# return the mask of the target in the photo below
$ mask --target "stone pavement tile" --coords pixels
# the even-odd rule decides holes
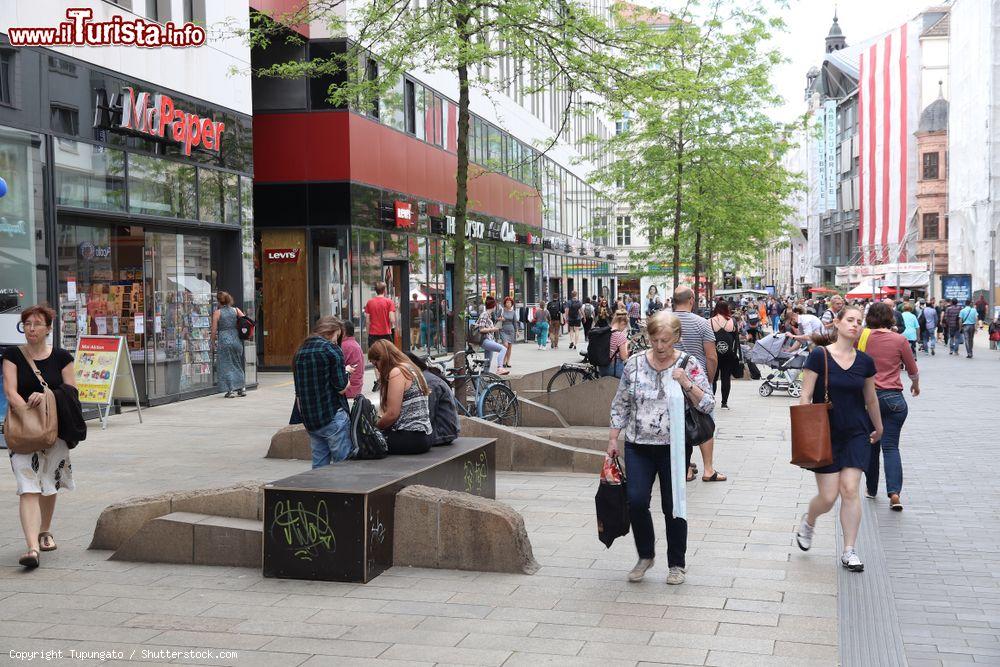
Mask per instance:
[[[637,615],[658,618],[662,617],[667,605],[636,603],[628,601],[616,602],[589,600],[581,600],[570,599],[560,601],[554,609],[565,611],[572,611],[589,612],[605,614],[630,615]]]
[[[518,637],[472,633],[466,636],[457,646],[465,648],[492,649],[556,655],[563,655],[572,656],[577,655],[585,642],[581,640],[539,637],[535,636],[523,637]]]
[[[447,602],[452,603],[498,607],[510,607],[540,609],[551,609],[561,600],[556,594],[537,594],[525,591],[520,587],[511,594],[506,594],[448,593]]]
[[[771,655],[773,651],[775,642],[769,639],[756,639],[741,637],[730,637],[718,635],[706,635],[672,632],[655,632],[649,643],[651,645],[701,649],[756,653],[767,655]]]
[[[590,627],[539,623],[530,633],[532,637],[542,637],[560,639],[575,639],[587,641],[612,642],[619,642],[623,644],[648,644],[653,632],[645,630],[635,630],[607,627]]]
[[[405,644],[394,644],[378,657],[388,659],[399,659],[424,660],[438,663],[447,662],[458,664],[500,666],[511,656],[511,650],[499,650],[486,648],[464,647],[443,647],[421,646]]]
[[[760,638],[796,642],[806,642],[826,645],[834,647],[838,647],[838,635],[836,623],[828,622],[826,629],[822,630],[813,629],[806,631],[797,628],[781,627],[767,627],[722,623],[718,627],[717,634],[723,636],[749,638]]]
[[[389,660],[355,657],[351,657],[349,664],[339,660],[332,662],[330,657],[325,655],[316,655],[302,663],[301,667],[330,667],[331,664],[335,665],[340,664],[348,664],[352,667],[435,667],[435,663],[431,661],[395,660]]]
[[[564,584],[560,586],[554,585],[542,585],[538,586],[527,584],[518,586],[517,591],[526,595],[545,596],[556,596],[560,601],[573,600],[613,601],[619,596],[619,590],[614,586],[588,587],[568,587]]]
[[[483,605],[472,605],[430,602],[404,601],[389,601],[379,610],[386,613],[399,614],[410,614],[424,616],[437,616],[463,618],[486,618],[493,608]]]
[[[805,636],[802,643],[794,642],[776,641],[773,655],[779,656],[826,659],[836,661],[838,658],[838,648],[829,645],[808,643],[810,638]]]
[[[516,608],[498,608],[489,612],[487,616],[490,620],[509,620],[568,625],[591,626],[596,626],[600,624],[602,615],[598,613],[578,612]]]
[[[711,667],[838,667],[840,661],[836,658],[831,660],[796,657],[766,656],[752,654],[721,651],[710,651],[706,661],[704,664]]]
[[[382,642],[366,641],[349,641],[334,639],[291,637],[275,637],[265,641],[264,645],[257,647],[270,652],[290,652],[329,656],[339,656],[347,658],[370,658],[377,657],[389,648],[390,644]]]
[[[146,628],[162,630],[189,630],[213,632],[226,632],[239,623],[241,619],[229,618],[221,618],[205,616],[198,616],[155,614],[139,614],[121,622],[121,625],[125,627]],[[92,621],[88,613],[87,621]]]
[[[426,618],[420,615],[402,614],[391,614],[376,612],[362,612],[333,610],[327,609],[314,612],[316,610],[307,610],[311,615],[307,616],[308,622],[313,623],[335,625],[348,623],[355,627],[366,627],[411,629],[416,627]]]
[[[657,581],[659,589],[647,590],[626,591],[619,594],[617,601],[623,603],[631,603],[664,606],[686,607],[712,609],[723,609],[726,603],[726,598],[722,597],[693,595],[680,595],[669,592],[674,587],[669,587],[661,581]],[[609,611],[604,613],[617,613]],[[650,578],[649,572],[646,577]]]
[[[167,575],[155,580],[154,586],[189,588],[210,588],[226,590],[259,590],[253,587],[260,585],[263,581],[259,575],[236,577],[228,576],[216,577],[188,575],[179,572],[174,574]]]
[[[7,599],[16,593],[47,593],[57,588],[64,593],[78,593],[91,587],[89,583],[60,579],[36,579],[27,576],[18,578],[9,577],[0,580],[0,595]],[[86,592],[83,594],[93,595],[93,592]],[[55,584],[56,580],[60,583]]]
[[[296,667],[310,659],[310,655],[305,653],[240,650],[232,653],[236,654],[225,658],[218,655],[213,658],[192,659],[191,665],[214,665],[226,667]],[[170,664],[174,667],[184,662],[175,662]]]
[[[48,625],[65,623],[70,624],[79,622],[81,618],[81,611],[76,609],[50,609],[41,607],[12,612],[10,617],[19,621],[44,623]],[[117,625],[133,617],[136,613],[126,612],[113,612],[97,610],[86,610],[86,618],[89,624],[108,626]],[[8,621],[4,620],[0,625],[0,631]],[[0,605],[0,611],[5,611],[4,605]]]
[[[707,635],[715,634],[719,624],[715,621],[703,620],[691,620],[683,618],[661,618],[657,619],[645,617],[632,616],[607,615],[601,620],[600,627],[643,630],[687,633]]]
[[[778,614],[734,611],[727,611],[723,609],[705,609],[699,608],[670,606],[664,614],[664,619],[700,620],[751,625],[772,626],[778,625]]]
[[[386,588],[378,586],[377,579],[374,584],[358,587],[346,593],[344,597],[349,598],[359,598],[377,600],[411,601],[426,602],[445,602],[455,595],[453,592],[428,589],[398,588]]]
[[[376,580],[378,587],[389,587],[408,588],[424,590],[446,591],[456,593],[481,593],[497,595],[507,595],[512,593],[520,587],[515,582],[490,582],[475,580],[451,579],[447,580],[406,577],[394,577],[390,575],[382,574]]]
[[[111,600],[100,607],[99,611],[128,612],[132,615],[140,613],[160,613],[176,615],[198,615],[212,607],[214,603],[207,601],[203,602],[172,600],[160,600],[129,598],[117,598]]]
[[[637,661],[609,658],[587,658],[580,656],[562,656],[533,653],[526,653],[514,652],[508,660],[504,663],[504,667],[635,667]],[[657,667],[664,667],[664,663],[657,663]]]
[[[708,654],[707,650],[685,648],[650,646],[624,645],[619,643],[587,642],[582,649],[579,655],[583,657],[616,659],[630,659],[638,661],[655,662],[665,662],[690,665],[703,665]]]
[[[329,597],[343,596],[355,588],[357,584],[344,583],[270,578],[266,579],[258,576],[258,580],[242,590],[257,592],[292,595],[293,594],[318,595]],[[401,579],[397,577],[393,579]]]
[[[18,619],[21,611],[39,608],[81,610],[95,609],[115,599],[109,596],[82,595],[54,593],[17,593],[5,599],[0,607],[0,617],[5,618]]]
[[[222,603],[269,606],[285,598],[288,594],[280,593],[257,592],[244,590],[232,590],[206,588],[189,590],[173,599],[174,601],[209,602],[216,604]]]
[[[349,598],[337,596],[326,597],[319,595],[311,595],[291,594],[273,603],[275,608],[290,607],[303,607],[315,609],[334,609],[345,612],[362,611],[377,611],[386,607],[389,601],[359,598]]]
[[[832,595],[837,595],[837,585],[835,581],[830,583],[818,581],[814,582],[786,580],[779,581],[744,579],[736,578],[732,585],[737,588],[744,587],[750,587],[784,592],[788,591]],[[831,557],[831,568],[835,562]]]
[[[161,629],[153,629],[132,627],[87,625],[88,618],[82,617],[79,624],[61,624],[51,626],[33,633],[33,637],[49,639],[84,640],[99,639],[103,641],[118,643],[140,643],[145,642],[162,633]]]
[[[259,649],[272,640],[272,636],[252,634],[242,634],[226,632],[209,632],[174,630],[170,630],[156,636],[154,642],[159,645],[184,646],[207,648],[230,649]]]
[[[348,624],[341,625],[295,621],[278,621],[262,618],[240,621],[226,632],[289,637],[307,637],[311,638],[320,637],[330,639],[340,638],[352,630],[352,626]]]
[[[272,619],[276,621],[304,621],[316,613],[316,608],[298,607],[279,607],[273,606],[239,605],[227,603],[213,605],[199,615],[199,617],[205,617],[226,618],[243,620],[252,619]]]
[[[510,621],[479,619],[466,619],[427,617],[414,626],[419,630],[459,632],[523,637],[533,633],[538,626],[535,622],[519,621]],[[406,618],[418,618],[410,616]]]
[[[424,628],[407,629],[403,628],[380,628],[376,630],[371,627],[360,627],[349,630],[339,638],[346,640],[387,642],[393,644],[406,644],[445,647],[455,646],[468,636],[468,632],[457,630],[431,630]]]
[[[81,595],[107,596],[117,598],[152,598],[166,600],[174,599],[191,589],[187,588],[159,586],[127,585],[108,583],[99,583],[90,585],[76,592]]]
[[[0,626],[2,633],[5,637],[32,637],[37,633],[44,630],[52,625],[51,621],[47,622],[36,621],[36,622],[12,620],[5,620]],[[0,645],[0,652],[4,648]]]

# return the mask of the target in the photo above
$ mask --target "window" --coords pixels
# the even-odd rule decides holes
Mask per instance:
[[[374,59],[368,58],[366,65],[366,77],[369,82],[375,82],[378,78],[378,64]],[[371,100],[370,106],[368,111],[369,115],[376,119],[380,118],[379,109],[380,105],[377,97]]]
[[[618,216],[616,222],[616,236],[617,246],[631,246],[631,221],[630,216]]]
[[[947,240],[949,236],[949,216],[945,215],[943,234],[942,238]]]
[[[60,138],[54,145],[56,193],[57,205],[114,211],[125,211],[125,155],[122,151]]]
[[[9,105],[13,104],[12,93],[12,78],[14,69],[13,64],[14,55],[12,51],[8,50],[0,50],[0,104],[5,104]]]
[[[183,20],[185,23],[190,22],[204,27],[206,26],[205,9],[205,0],[183,0]]]
[[[647,234],[650,246],[656,243],[661,239],[663,235],[663,231],[661,227],[650,225],[647,229]]]
[[[923,180],[937,180],[939,177],[939,152],[923,153]]]
[[[48,64],[50,71],[56,72],[73,77],[77,76],[77,66],[68,60],[54,56],[48,56]]]
[[[79,118],[77,109],[56,105],[51,105],[50,110],[50,123],[51,129],[55,132],[75,136],[79,134]]]
[[[144,155],[132,154],[127,156],[128,174],[128,206],[130,212],[139,214],[192,219],[197,219],[197,177],[195,167]]]
[[[410,134],[416,134],[416,101],[415,86],[414,81],[406,80],[404,84],[404,116],[405,122],[404,131]]]
[[[939,236],[939,213],[925,213],[923,216],[923,240],[938,240]]]

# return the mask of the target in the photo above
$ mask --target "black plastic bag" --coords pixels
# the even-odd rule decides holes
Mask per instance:
[[[616,538],[626,535],[630,532],[630,523],[627,496],[626,480],[617,458],[607,457],[595,499],[598,533],[599,540],[609,548]]]

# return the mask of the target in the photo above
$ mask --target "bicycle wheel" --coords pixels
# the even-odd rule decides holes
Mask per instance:
[[[580,383],[586,380],[586,374],[582,369],[576,368],[562,368],[551,378],[546,389],[549,393],[570,387]]]
[[[478,416],[487,421],[507,426],[518,426],[520,422],[520,410],[516,395],[511,389],[500,384],[490,384],[480,397],[478,405]]]

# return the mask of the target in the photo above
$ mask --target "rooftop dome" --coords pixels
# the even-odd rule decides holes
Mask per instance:
[[[948,101],[944,98],[942,92],[937,99],[925,108],[921,115],[918,128],[918,133],[923,133],[947,131],[948,127],[949,105]]]

